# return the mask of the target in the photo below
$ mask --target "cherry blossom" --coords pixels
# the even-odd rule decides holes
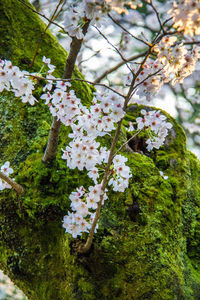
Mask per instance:
[[[142,111],[141,109],[141,115],[142,113],[143,117],[139,117],[136,119],[137,125],[137,129],[139,130],[143,129],[150,128],[153,134],[151,135],[149,139],[146,140],[147,148],[148,151],[150,151],[154,148],[159,149],[164,143],[165,139],[168,134],[168,130],[172,128],[172,124],[166,121],[167,118],[158,111],[152,110],[154,111],[147,111],[143,109]]]
[[[4,91],[2,90],[12,91],[16,97],[20,97],[23,103],[29,102],[29,104],[34,105],[36,101],[37,102],[36,98],[32,95],[34,88],[34,84],[31,80],[23,76],[28,75],[28,72],[22,71],[17,67],[12,65],[11,61],[4,60],[0,60],[0,92]]]
[[[185,35],[189,35],[192,37],[195,35],[199,35],[200,33],[200,18],[199,14],[200,4],[198,1],[194,0],[185,0],[183,1],[174,1],[173,4],[173,8],[170,9],[168,13],[173,16],[174,23],[173,27],[175,28],[179,31],[183,31]]]
[[[13,170],[10,166],[10,162],[8,161],[4,163],[1,167],[0,171],[7,176],[8,176],[14,172]],[[11,189],[11,187],[8,183],[1,179],[0,180],[0,190],[4,190],[6,188]]]
[[[136,0],[132,1],[128,0],[123,1],[117,0],[106,0],[106,2],[107,2],[111,5],[112,9],[113,9],[120,14],[123,13],[127,13],[127,15],[129,11],[128,10],[126,7],[128,6],[133,9],[136,9],[137,6],[141,6],[140,7],[143,5],[140,0]]]
[[[87,193],[85,188],[81,187],[76,189],[76,192],[72,192],[70,196],[69,197],[72,202],[71,203],[71,208],[73,212],[68,212],[68,215],[64,216],[63,223],[63,227],[65,228],[66,232],[71,234],[73,238],[75,238],[80,235],[84,232],[89,232],[90,229],[93,222],[94,216],[94,211],[96,210],[98,203],[100,200],[100,195],[102,194],[101,185],[102,184],[96,184],[98,185],[88,187],[88,191]],[[106,192],[103,197],[103,204],[107,197]]]
[[[198,45],[194,46],[192,50],[188,50],[182,43],[177,43],[177,37],[173,36],[164,36],[159,43],[154,46],[154,50],[157,54],[157,59],[153,60],[149,59],[143,66],[143,68],[136,79],[136,93],[139,97],[139,99],[135,99],[133,103],[144,104],[149,104],[152,98],[160,89],[165,83],[170,82],[174,85],[178,83],[182,83],[185,78],[192,74],[195,69],[197,61],[200,57],[200,48]],[[133,79],[133,75],[131,71],[123,80],[126,86],[130,85]],[[136,73],[139,69],[139,66],[131,70]]]

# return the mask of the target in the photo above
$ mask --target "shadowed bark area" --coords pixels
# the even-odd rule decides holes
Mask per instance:
[[[0,165],[9,160],[14,169],[16,181],[24,187],[26,193],[19,195],[13,190],[6,190],[0,193],[0,254],[1,268],[23,291],[30,300],[103,299],[164,299],[199,299],[200,293],[200,208],[200,190],[199,186],[200,174],[200,167],[198,159],[186,149],[184,133],[177,123],[167,114],[168,120],[174,124],[165,145],[161,149],[150,154],[145,151],[144,135],[142,134],[129,145],[129,151],[123,153],[128,157],[133,176],[129,188],[125,193],[110,193],[101,213],[98,232],[95,236],[92,248],[86,255],[77,255],[76,250],[81,242],[87,240],[84,235],[76,240],[65,234],[62,225],[62,220],[70,207],[69,194],[78,186],[91,184],[84,172],[68,169],[61,157],[62,150],[68,141],[67,136],[69,129],[61,127],[58,152],[56,160],[44,165],[42,159],[48,137],[51,121],[48,110],[40,101],[33,107],[22,103],[10,93],[3,93],[0,97],[0,146],[1,152]],[[16,0],[0,0],[0,58],[11,60],[22,68],[27,69],[32,58],[41,34],[46,27],[37,16]],[[36,72],[40,68],[42,55],[52,58],[52,63],[58,66],[57,76],[62,76],[67,55],[49,31],[42,42],[40,51],[32,70]],[[75,83],[74,89],[83,102],[88,103],[91,99],[91,89],[84,83]],[[130,107],[124,124],[130,120],[134,120],[139,115],[140,107]],[[124,128],[120,144],[130,137]],[[160,175],[159,170],[169,177],[166,181]],[[42,88],[38,86],[36,93],[38,100]],[[102,144],[110,144],[109,140],[101,139]],[[82,76],[76,68],[74,76]]]

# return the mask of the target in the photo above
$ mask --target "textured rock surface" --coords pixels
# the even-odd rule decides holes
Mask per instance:
[[[66,168],[65,162],[61,160],[61,149],[67,142],[66,136],[68,129],[62,127],[57,158],[53,163],[44,165],[41,161],[47,140],[51,121],[47,108],[39,102],[34,108],[24,104],[6,92],[0,99],[0,144],[1,152],[0,163],[10,160],[15,170],[15,180],[24,186],[26,193],[18,197],[15,191],[5,191],[0,194],[0,253],[1,267],[31,300],[100,299],[170,299],[199,299],[200,295],[200,209],[200,189],[199,185],[200,173],[199,161],[186,149],[184,133],[177,123],[168,115],[168,120],[173,123],[173,128],[165,145],[161,150],[150,153],[145,152],[143,135],[131,143],[128,151],[123,153],[128,157],[133,175],[129,189],[124,193],[111,193],[102,211],[99,230],[95,237],[91,251],[86,255],[77,255],[76,248],[85,237],[75,241],[65,234],[62,228],[62,220],[70,205],[68,196],[76,186],[89,184],[88,178],[82,173],[75,170],[71,171]],[[17,1],[11,0],[0,0],[0,57],[8,59],[26,69],[34,55],[38,40],[45,26],[36,15]],[[51,57],[54,64],[58,66],[58,75],[62,75],[66,54],[49,32],[41,46],[34,70],[38,70],[42,56]],[[78,83],[74,88],[78,96],[87,104],[91,99],[91,90],[87,85]],[[124,124],[139,115],[139,108],[132,107]],[[160,170],[170,177],[165,181],[160,175]],[[123,128],[122,140],[129,138],[128,134]],[[41,87],[37,87],[36,96],[40,93]],[[76,70],[75,76],[83,76]]]

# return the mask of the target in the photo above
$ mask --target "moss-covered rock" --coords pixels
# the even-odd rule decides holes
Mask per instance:
[[[51,119],[45,106],[40,103],[33,107],[23,104],[7,92],[0,98],[0,142],[1,154],[0,163],[10,159],[15,170],[15,178],[25,189],[25,193],[19,197],[14,190],[6,190],[0,193],[0,247],[1,267],[24,292],[30,300],[113,299],[133,300],[142,299],[185,299],[199,299],[200,295],[200,188],[199,184],[200,174],[200,164],[196,157],[187,150],[185,135],[179,125],[167,114],[168,120],[174,125],[164,146],[159,150],[150,153],[145,152],[145,136],[141,135],[129,145],[128,151],[124,150],[124,154],[128,157],[132,175],[130,186],[125,193],[111,193],[102,210],[98,231],[94,239],[93,245],[89,253],[82,255],[76,252],[78,245],[86,239],[86,235],[74,240],[62,229],[62,220],[70,206],[68,195],[79,185],[90,185],[85,173],[68,169],[61,157],[61,149],[67,141],[68,128],[61,127],[59,150],[55,161],[44,165],[41,161],[49,132]],[[31,60],[38,40],[45,26],[34,13],[17,1],[11,0],[0,0],[0,33],[4,42],[0,41],[0,52],[3,57],[23,66],[21,58]],[[58,76],[63,72],[66,54],[49,32],[45,36],[35,66],[36,70],[40,65],[42,56],[51,57],[54,64],[60,66]],[[84,102],[91,101],[91,89],[86,85],[79,83],[74,88]],[[124,123],[133,120],[139,115],[141,107],[134,106],[129,108],[128,115]],[[120,143],[130,137],[124,127]],[[168,176],[167,180],[162,179],[159,170]],[[82,76],[78,72],[76,76]]]

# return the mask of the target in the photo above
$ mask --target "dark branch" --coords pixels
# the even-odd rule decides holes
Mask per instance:
[[[61,122],[56,118],[58,117],[54,117],[49,136],[48,142],[42,161],[46,162],[55,158],[56,156],[58,143],[58,139],[59,135]],[[63,78],[66,79],[66,78],[71,79],[75,64],[79,51],[80,51],[83,39],[78,39],[75,37],[73,37],[72,40],[70,47],[70,51],[67,59],[66,62]],[[83,34],[85,35],[88,29],[90,22],[91,21],[87,20],[84,26],[83,27]]]

